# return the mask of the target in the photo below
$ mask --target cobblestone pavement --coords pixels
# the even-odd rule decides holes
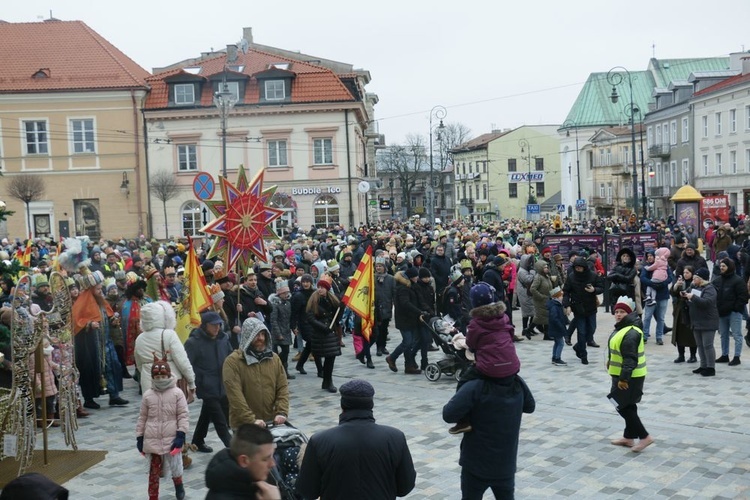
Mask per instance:
[[[517,499],[587,498],[750,499],[750,386],[747,382],[750,360],[739,366],[718,365],[716,377],[706,378],[690,373],[696,364],[673,364],[677,352],[667,335],[663,346],[647,343],[648,373],[640,414],[655,443],[640,454],[609,444],[610,439],[621,436],[624,424],[606,399],[610,380],[604,369],[604,349],[590,349],[588,367],[580,364],[569,346],[562,353],[568,367],[551,366],[551,344],[537,336],[516,346],[523,365],[521,372],[533,391],[537,402],[536,413],[523,417],[516,484]],[[407,437],[418,473],[416,489],[408,496],[413,499],[449,499],[460,498],[458,457],[460,437],[449,435],[441,417],[442,407],[455,390],[455,381],[446,376],[432,383],[423,376],[402,374],[402,361],[399,373],[389,372],[383,357],[375,357],[376,370],[369,370],[354,359],[349,338],[343,356],[337,359],[333,379],[337,386],[354,377],[368,378],[376,388],[375,415],[378,422],[402,428]],[[132,402],[127,408],[109,408],[102,397],[103,407],[81,422],[77,437],[81,449],[107,449],[106,460],[65,484],[74,499],[105,498],[144,498],[147,487],[146,461],[135,450],[134,428],[140,400],[133,380],[127,380],[123,396]],[[309,435],[336,424],[339,412],[339,396],[323,392],[313,369],[290,383],[292,404],[290,421]],[[195,453],[193,465],[185,474],[187,498],[205,498],[204,471],[211,455]],[[610,314],[599,311],[596,339],[603,347],[614,323]],[[162,481],[161,498],[175,498],[171,481]],[[50,449],[64,449],[60,433],[51,433]],[[222,445],[212,428],[206,442],[216,450]],[[191,428],[196,422],[200,403],[191,404]],[[398,332],[392,329],[389,347],[394,348],[399,339]],[[443,356],[433,352],[430,359]]]

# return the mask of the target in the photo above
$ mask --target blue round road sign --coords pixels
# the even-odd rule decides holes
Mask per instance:
[[[215,192],[215,182],[210,173],[202,172],[196,175],[193,182],[193,191],[196,198],[202,201],[209,200],[212,198]]]

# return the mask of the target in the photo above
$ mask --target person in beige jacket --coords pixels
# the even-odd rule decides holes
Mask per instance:
[[[267,328],[261,320],[256,318],[247,318],[242,325],[239,348],[231,353],[224,362],[222,375],[229,403],[229,424],[232,429],[238,429],[242,424],[251,423],[264,427],[266,421],[272,421],[277,425],[283,424],[289,415],[289,395],[286,373],[279,356],[272,351]]]

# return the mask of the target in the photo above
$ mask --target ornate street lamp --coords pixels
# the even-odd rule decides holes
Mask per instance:
[[[428,203],[429,201],[428,211],[429,223],[432,227],[435,223],[434,210],[434,177],[433,154],[433,117],[440,121],[436,128],[439,130],[438,134],[440,134],[445,127],[443,123],[443,120],[447,114],[446,108],[440,105],[436,105],[431,109],[429,119],[429,151],[430,157],[429,196]]]
[[[635,121],[633,118],[636,112],[640,112],[634,104],[634,100],[632,82],[632,76],[628,70],[621,66],[616,66],[607,72],[607,81],[612,87],[612,91],[610,97],[612,103],[617,104],[619,97],[616,87],[620,85],[626,80],[629,88],[630,96],[630,102],[628,106],[629,111],[626,114],[631,117],[631,139],[632,161],[633,197],[633,211],[637,213],[638,207],[638,176],[635,143]]]
[[[233,94],[229,89],[226,80],[223,80],[221,86],[221,90],[214,93],[214,97],[213,101],[215,106],[219,109],[221,120],[222,156],[222,175],[226,180],[227,176],[227,161],[226,140],[227,118],[230,111],[237,102]]]

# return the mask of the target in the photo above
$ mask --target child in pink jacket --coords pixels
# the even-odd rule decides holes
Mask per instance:
[[[183,468],[181,452],[189,426],[189,413],[186,399],[181,389],[176,386],[176,378],[172,376],[170,366],[166,359],[158,359],[155,354],[151,372],[153,386],[143,394],[141,408],[136,427],[137,445],[138,451],[150,459],[148,486],[149,500],[158,500],[160,475],[162,468],[171,472],[177,500],[185,498],[185,492],[182,480]]]
[[[46,414],[48,426],[56,427],[60,426],[59,422],[54,419],[55,409],[55,402],[58,391],[55,381],[55,372],[59,373],[59,365],[52,360],[53,348],[48,337],[45,336],[42,341],[43,355],[43,359],[41,368],[37,372],[35,364],[35,358],[36,354],[32,353],[30,357],[30,370],[34,377],[35,382],[34,391],[37,413],[37,427],[42,427],[42,397],[46,398]],[[44,379],[44,393],[42,396],[42,376]]]

